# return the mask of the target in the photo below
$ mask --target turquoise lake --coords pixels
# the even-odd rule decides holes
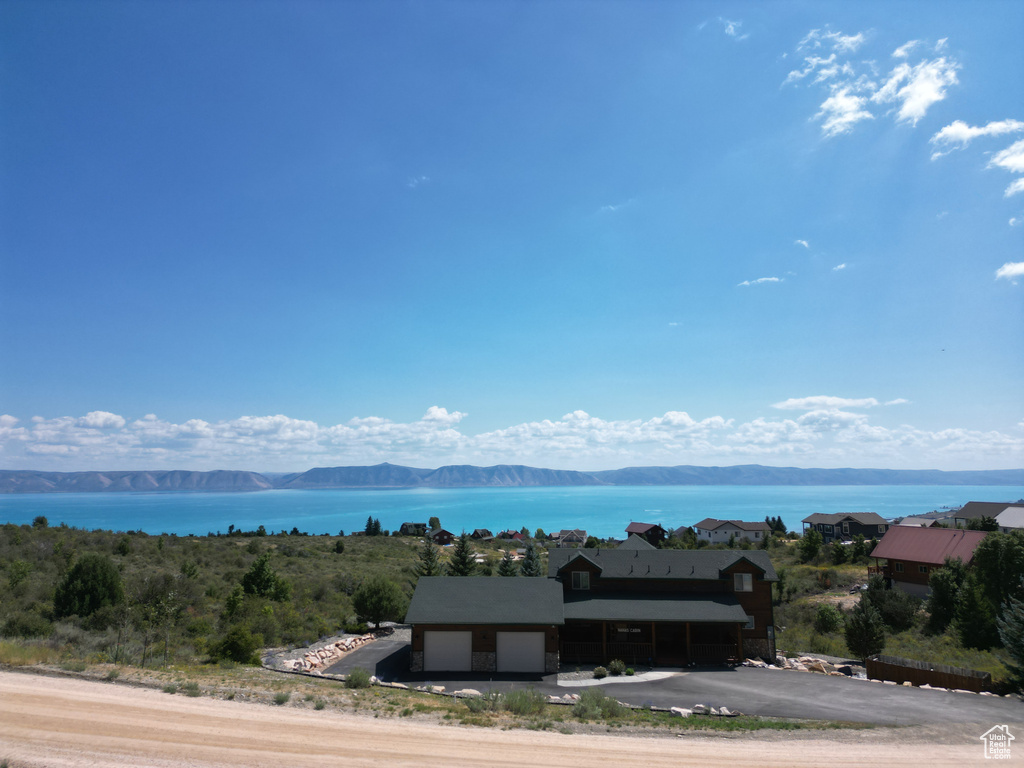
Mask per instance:
[[[23,525],[44,514],[52,526],[62,523],[83,529],[140,530],[152,534],[204,535],[210,532],[226,532],[230,524],[247,531],[264,524],[269,532],[297,529],[312,534],[362,531],[368,516],[380,519],[383,528],[395,530],[404,522],[425,522],[432,516],[439,517],[443,526],[455,533],[486,527],[495,533],[504,528],[555,531],[564,528],[582,528],[599,537],[620,536],[630,521],[657,523],[668,529],[696,523],[704,518],[763,520],[765,516],[781,516],[789,529],[801,531],[801,519],[812,513],[875,512],[887,519],[964,505],[968,501],[1014,502],[1024,497],[1023,486],[592,486],[580,487],[359,490],[281,490],[250,493],[119,493],[0,495],[0,521]]]

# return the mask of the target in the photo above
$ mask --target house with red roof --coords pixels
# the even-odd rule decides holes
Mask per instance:
[[[910,594],[924,598],[930,594],[929,579],[932,572],[944,566],[946,558],[959,559],[966,565],[970,565],[977,547],[988,533],[982,531],[894,526],[889,529],[870,555],[877,563],[874,570],[889,579],[891,584]],[[885,560],[884,565],[879,565],[879,560]]]

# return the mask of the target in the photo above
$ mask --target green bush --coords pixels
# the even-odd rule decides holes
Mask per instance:
[[[323,710],[326,706],[324,700],[316,700],[314,704],[314,709],[318,711]]]
[[[584,690],[579,701],[573,707],[573,716],[585,720],[616,717],[622,714],[624,707],[617,701],[605,695],[599,688],[593,687]]]
[[[252,633],[248,627],[240,624],[235,626],[223,637],[211,647],[210,655],[213,660],[229,660],[244,664],[259,664],[258,650],[263,646],[263,635]]]
[[[188,682],[182,685],[182,689],[188,697],[198,697],[202,694],[198,682]]]
[[[75,615],[87,617],[105,607],[121,604],[124,600],[124,591],[120,575],[116,566],[107,556],[90,553],[83,556],[68,572],[57,588],[54,599],[54,614],[57,619]]]
[[[274,703],[279,706],[286,704],[290,700],[291,694],[290,692],[280,692],[274,695]]]
[[[608,665],[608,672],[613,676],[620,676],[625,673],[626,665],[622,660],[614,659]]]
[[[547,697],[531,688],[509,691],[503,695],[501,701],[503,709],[517,715],[529,715],[543,713]]]
[[[20,637],[27,638],[48,636],[52,630],[52,624],[37,613],[27,611],[23,611],[11,615],[3,625],[2,634],[8,637]]]
[[[814,622],[814,631],[820,634],[824,634],[839,631],[843,626],[843,617],[842,613],[838,607],[829,603],[822,603],[817,606]]]
[[[178,687],[176,684],[166,684],[162,689],[163,692],[172,695],[177,693]]]
[[[634,676],[635,672],[634,668],[630,667],[625,669],[625,675],[627,676]]]
[[[356,667],[348,674],[345,680],[345,687],[351,689],[368,688],[371,684],[369,671],[361,667]]]
[[[488,711],[496,711],[502,708],[502,698],[501,694],[495,691],[489,691],[478,697],[472,697],[465,699],[465,704],[470,711],[474,713],[478,713]]]
[[[608,670],[602,666],[597,666],[593,671],[593,675],[595,679],[603,679],[608,676]]]

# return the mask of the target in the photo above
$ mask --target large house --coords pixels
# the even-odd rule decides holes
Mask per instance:
[[[625,529],[627,537],[635,534],[646,540],[651,544],[656,546],[667,538],[667,532],[661,525],[636,522],[631,522]]]
[[[586,530],[580,529],[563,529],[555,536],[557,548],[580,547],[584,545],[587,539],[587,534]]]
[[[1013,530],[1017,530],[1024,529],[1024,506],[1021,505],[1007,506],[1003,511],[998,514],[995,519],[999,527],[999,531],[1003,533],[1008,533]]]
[[[1008,508],[1012,506],[1009,502],[983,502],[971,501],[951,514],[946,520],[956,527],[965,528],[970,522],[988,518],[995,519]]]
[[[765,539],[771,532],[770,526],[764,522],[748,522],[736,520],[719,520],[711,518],[706,518],[694,526],[694,530],[698,539],[706,541],[710,544],[727,543],[731,540],[737,541],[742,540],[759,543]]]
[[[428,525],[427,523],[405,522],[401,524],[399,531],[400,535],[407,536],[421,536],[426,535]]]
[[[553,673],[561,663],[606,662],[619,658],[628,664],[682,665],[692,663],[717,663],[750,656],[775,657],[775,643],[771,583],[778,580],[767,554],[757,550],[658,550],[652,548],[556,549],[550,550],[548,578],[424,577],[418,583],[405,620],[412,625],[411,664],[412,671],[452,671]]]
[[[835,541],[847,541],[857,534],[862,535],[867,539],[877,538],[885,534],[889,527],[887,521],[876,513],[843,513],[831,514],[815,513],[810,515],[802,521],[804,534],[811,529],[817,530],[822,536],[824,543],[829,543]]]
[[[987,534],[986,532],[954,529],[892,526],[871,553],[876,565],[872,570],[885,576],[892,585],[918,597],[927,597],[930,593],[929,580],[931,573],[944,565],[946,558],[959,559],[966,565],[970,565],[976,548]],[[879,560],[885,560],[885,565],[879,565]]]

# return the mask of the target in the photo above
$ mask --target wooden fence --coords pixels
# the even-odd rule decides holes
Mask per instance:
[[[867,677],[874,679],[892,681],[898,683],[909,682],[915,686],[927,684],[933,687],[968,690],[976,692],[993,690],[991,673],[884,655],[876,655],[867,659],[866,666]]]

